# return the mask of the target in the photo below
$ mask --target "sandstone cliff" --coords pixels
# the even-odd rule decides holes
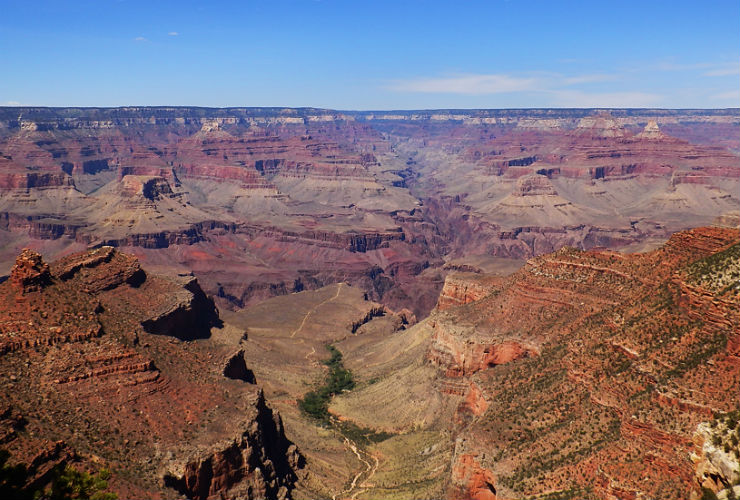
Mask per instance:
[[[451,496],[480,499],[493,493],[508,499],[549,493],[574,498],[687,498],[700,495],[699,486],[720,490],[735,481],[736,444],[716,445],[709,436],[707,418],[735,409],[740,388],[738,293],[726,278],[737,271],[736,253],[740,234],[736,229],[702,228],[674,235],[663,248],[647,254],[623,255],[611,252],[581,252],[569,249],[528,261],[526,266],[477,300],[444,308],[427,320],[433,330],[427,358],[456,389],[449,393],[465,397],[455,415],[460,429],[452,457]]]
[[[4,430],[3,447],[11,451],[14,460],[30,465],[36,482],[43,484],[52,465],[78,462],[79,468],[112,468],[111,488],[122,497],[173,497],[179,492],[195,498],[289,498],[304,464],[302,456],[285,435],[280,417],[267,406],[247,367],[241,350],[240,367],[228,349],[209,340],[182,342],[178,339],[208,338],[210,328],[219,322],[218,311],[192,276],[164,277],[144,272],[137,259],[106,246],[66,257],[48,266],[37,253],[26,249],[18,258],[9,280],[1,284],[0,369],[3,374],[0,425]]]

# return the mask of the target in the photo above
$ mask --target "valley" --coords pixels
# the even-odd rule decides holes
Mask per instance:
[[[740,175],[738,168],[738,118],[731,111],[599,110],[501,110],[377,113],[342,112],[315,109],[243,108],[4,108],[0,110],[0,261],[7,274],[18,251],[27,245],[55,256],[91,245],[111,245],[133,253],[149,265],[192,270],[221,307],[239,308],[274,296],[345,281],[359,286],[373,298],[397,309],[405,307],[422,317],[433,308],[442,285],[448,260],[487,257],[525,259],[563,247],[651,248],[679,230],[711,223],[716,217],[737,212]]]
[[[0,369],[0,441],[40,485],[56,464],[74,464],[86,470],[112,469],[111,489],[125,498],[286,498],[637,499],[701,498],[703,490],[723,491],[740,481],[740,451],[713,436],[718,429],[732,439],[740,389],[740,231],[740,118],[736,110],[564,109],[356,112],[301,108],[14,108],[0,108],[0,275]]]

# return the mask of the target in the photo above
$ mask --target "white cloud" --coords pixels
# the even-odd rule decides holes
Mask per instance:
[[[169,33],[168,31],[168,36],[177,36],[180,34],[176,31],[170,31]]]
[[[601,73],[577,75],[567,77],[558,73],[536,72],[532,72],[525,76],[515,76],[507,74],[467,74],[448,77],[422,78],[396,81],[390,84],[387,88],[394,91],[420,93],[438,93],[468,95],[484,95],[519,92],[547,92],[583,84],[596,83],[617,80],[619,75]]]
[[[735,105],[740,105],[740,89],[733,90],[717,94],[712,96],[712,99],[719,100],[736,100]]]
[[[567,77],[562,79],[562,83],[565,85],[573,85],[585,83],[595,83],[608,81],[612,81],[617,79],[617,75],[607,74],[586,74],[584,75],[579,75],[571,77]]]
[[[142,36],[137,36],[139,37],[134,38],[134,41],[139,42],[146,42],[150,41],[146,38]]]
[[[740,74],[740,62],[732,63],[727,63],[709,62],[686,64],[680,63],[676,63],[672,61],[661,61],[651,67],[651,69],[664,72],[701,71],[704,76],[731,76]]]
[[[21,103],[17,101],[12,101],[12,100],[10,101],[6,101],[1,105],[5,106],[21,106]]]
[[[687,64],[677,63],[670,61],[662,61],[652,66],[652,70],[653,69],[660,71],[687,71],[700,69],[704,69],[714,66],[710,63],[701,63]]]
[[[731,76],[740,74],[740,64],[735,64],[731,65],[728,65],[724,67],[715,69],[704,73],[705,76],[710,76],[714,77],[719,76]]]
[[[392,90],[404,92],[427,93],[441,93],[475,95],[517,92],[537,89],[540,83],[537,78],[523,78],[502,74],[470,74],[450,77],[432,78],[421,78],[395,82],[388,87]]]

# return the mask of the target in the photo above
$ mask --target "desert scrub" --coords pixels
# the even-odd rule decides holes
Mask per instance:
[[[692,263],[687,270],[691,282],[702,286],[710,290],[720,294],[740,294],[740,242],[722,251]]]
[[[69,499],[92,500],[115,500],[119,497],[114,493],[105,491],[108,487],[108,480],[112,474],[106,469],[102,469],[98,474],[90,474],[84,471],[80,471],[69,465],[59,464],[53,467],[50,472],[50,487],[42,490],[41,487],[27,484],[36,471],[33,466],[29,469],[23,464],[9,465],[10,453],[5,450],[0,450],[0,492],[3,498],[22,500],[64,500]]]
[[[361,446],[366,446],[372,443],[378,443],[386,440],[396,435],[396,434],[383,431],[375,431],[375,430],[359,426],[349,421],[333,421],[334,424],[341,434]]]
[[[709,423],[709,427],[711,432],[711,441],[714,446],[721,449],[726,453],[733,456],[736,460],[740,460],[740,409],[725,413],[717,414],[714,420]],[[740,473],[737,478],[740,480]]]

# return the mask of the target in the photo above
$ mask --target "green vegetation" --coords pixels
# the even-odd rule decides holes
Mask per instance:
[[[709,423],[711,431],[711,441],[714,446],[723,449],[725,453],[732,454],[738,460],[740,460],[740,410],[735,410],[730,412],[715,414],[715,419]]]
[[[372,429],[361,427],[351,422],[345,421],[335,422],[336,428],[345,436],[359,445],[364,446],[368,445],[371,443],[378,443],[386,440],[396,435],[395,434],[382,431],[376,431]]]
[[[727,249],[692,263],[688,268],[689,276],[693,282],[720,294],[725,294],[729,293],[740,294],[740,244],[735,244]]]
[[[110,477],[110,472],[105,469],[94,475],[76,469],[68,465],[57,465],[52,470],[51,486],[45,490],[38,487],[26,485],[32,475],[28,468],[22,464],[14,465],[7,464],[11,454],[5,450],[0,450],[0,497],[7,500],[115,500],[119,497],[114,493],[105,492],[108,486],[107,481]]]
[[[35,498],[53,500],[75,499],[86,500],[117,500],[117,494],[103,491],[108,487],[107,481],[110,477],[110,472],[105,469],[94,475],[79,471],[70,466],[55,468],[54,475],[52,481],[51,488],[47,490],[41,495]]]
[[[305,414],[325,425],[332,425],[344,436],[361,446],[384,441],[394,435],[383,431],[379,432],[369,428],[361,427],[351,422],[343,421],[337,421],[331,418],[328,407],[332,397],[337,394],[355,388],[355,383],[351,371],[344,368],[340,350],[329,344],[325,346],[331,355],[329,359],[322,362],[330,369],[322,386],[306,394],[303,399],[299,400],[299,407]]]
[[[542,495],[538,495],[524,498],[523,500],[572,500],[576,499],[583,500],[589,498],[596,498],[590,490],[586,490],[579,488],[570,488],[570,489],[552,492]]]
[[[329,417],[328,407],[331,397],[346,390],[351,390],[355,385],[351,372],[344,368],[342,361],[342,353],[331,344],[325,346],[332,356],[323,363],[329,367],[329,371],[322,386],[317,389],[306,394],[303,399],[299,400],[299,407],[307,415],[324,423],[329,423]]]
[[[3,498],[9,500],[13,500],[30,499],[34,497],[34,492],[26,490],[25,485],[28,475],[26,467],[22,465],[17,465],[13,466],[6,463],[11,455],[5,450],[0,450],[0,492]]]
[[[679,360],[674,368],[666,373],[666,376],[671,377],[680,376],[689,371],[704,363],[716,354],[725,350],[729,339],[726,332],[718,332],[712,338],[703,339],[703,343],[696,343],[692,345],[694,349],[687,352],[682,359]]]

